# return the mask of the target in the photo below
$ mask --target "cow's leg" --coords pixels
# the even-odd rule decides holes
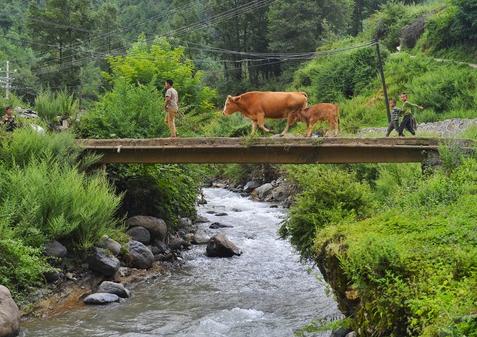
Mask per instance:
[[[261,114],[257,116],[257,123],[259,127],[260,128],[264,131],[267,132],[271,132],[271,130],[265,127],[264,122],[265,122],[265,118],[264,115]]]
[[[256,121],[252,121],[252,131],[251,133],[252,135],[255,134],[257,125],[257,122]]]
[[[295,123],[296,119],[294,114],[289,114],[287,119],[287,123],[285,128],[280,135],[282,136],[286,135],[288,131],[290,126],[291,126]]]
[[[313,126],[313,124],[308,124],[307,129],[306,137],[311,137],[313,129],[314,124]]]

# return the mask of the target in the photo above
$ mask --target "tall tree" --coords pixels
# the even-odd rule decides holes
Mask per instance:
[[[94,32],[94,18],[91,0],[46,0],[45,4],[39,6],[36,2],[32,2],[28,12],[27,24],[32,37],[32,45],[34,49],[41,57],[41,61],[37,64],[36,71],[42,82],[53,87],[58,87],[62,86],[71,87],[79,86],[79,75],[81,67],[85,58],[93,53],[89,48],[88,41]]]
[[[277,0],[270,8],[268,15],[269,26],[268,35],[270,42],[270,49],[276,52],[301,52],[314,51],[322,42],[327,37],[328,33],[341,33],[347,30],[350,13],[350,6],[349,1],[345,0]]]

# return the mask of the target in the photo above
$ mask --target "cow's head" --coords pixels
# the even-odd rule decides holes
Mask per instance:
[[[240,99],[240,96],[233,96],[229,95],[227,97],[223,111],[223,114],[226,116],[233,114],[235,112],[240,111],[240,109],[237,103]]]

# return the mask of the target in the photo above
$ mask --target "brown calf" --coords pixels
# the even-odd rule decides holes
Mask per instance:
[[[339,131],[339,108],[336,104],[326,103],[318,103],[302,110],[296,113],[296,118],[300,121],[305,122],[307,126],[307,131],[306,136],[310,138],[314,127],[317,122],[323,121],[329,123],[329,129],[325,135],[328,134],[328,131],[332,131],[332,136],[337,136]]]

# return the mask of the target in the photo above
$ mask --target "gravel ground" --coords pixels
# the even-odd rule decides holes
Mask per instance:
[[[416,135],[434,136],[447,137],[451,137],[456,136],[464,131],[471,126],[477,126],[477,119],[461,119],[458,118],[454,119],[450,119],[438,122],[426,123],[422,123],[418,124]],[[387,128],[362,128],[358,134],[361,137],[365,137],[371,135],[379,134],[384,135]],[[396,132],[394,130],[390,135],[396,136]],[[405,134],[408,134],[405,130]]]

